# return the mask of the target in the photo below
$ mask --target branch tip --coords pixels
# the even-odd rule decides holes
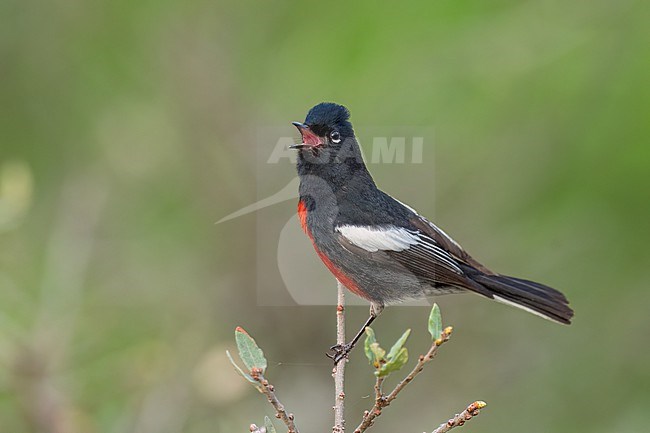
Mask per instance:
[[[431,433],[445,433],[454,428],[464,425],[468,421],[474,417],[478,416],[481,409],[485,408],[488,405],[483,401],[475,401],[468,406],[464,411],[459,414],[457,414],[446,422],[442,424],[435,430]]]
[[[436,346],[440,346],[441,345],[449,340],[453,331],[453,327],[451,326],[447,326],[442,332],[439,338],[434,341],[434,342]]]
[[[487,405],[487,403],[483,401],[476,401],[470,405],[470,407],[474,407],[477,411],[478,410],[485,408]]]

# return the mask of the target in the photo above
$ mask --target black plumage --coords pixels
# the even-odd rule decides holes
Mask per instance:
[[[409,207],[378,189],[365,164],[346,107],[332,103],[321,103],[310,109],[304,123],[293,122],[301,133],[303,142],[293,147],[299,150],[297,168],[300,179],[300,197],[301,221],[317,252],[334,275],[353,292],[371,302],[371,316],[367,324],[388,304],[408,299],[447,293],[473,292],[523,309],[551,320],[566,324],[570,323],[573,313],[565,296],[556,290],[543,284],[494,273],[474,259],[443,231]],[[349,346],[338,348],[336,360],[344,356],[359,337],[360,332]]]

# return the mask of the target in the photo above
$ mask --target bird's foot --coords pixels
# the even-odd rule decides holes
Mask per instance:
[[[348,344],[338,344],[330,347],[330,351],[325,355],[333,360],[336,366],[342,359],[347,359],[353,347],[351,344],[347,343]]]

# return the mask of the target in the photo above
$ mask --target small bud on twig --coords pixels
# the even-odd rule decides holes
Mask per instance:
[[[462,413],[456,415],[445,423],[442,424],[435,430],[431,433],[445,433],[453,428],[458,427],[464,425],[468,421],[479,414],[481,409],[483,409],[487,404],[483,401],[475,401],[468,406]]]

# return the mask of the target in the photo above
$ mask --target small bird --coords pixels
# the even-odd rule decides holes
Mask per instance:
[[[471,292],[521,309],[558,323],[569,324],[574,313],[562,292],[542,284],[493,272],[474,259],[456,242],[442,230],[413,209],[387,194],[377,187],[365,164],[351,123],[349,109],[334,103],[320,103],[309,110],[304,123],[293,122],[302,135],[302,143],[290,147],[298,150],[297,171],[300,179],[298,213],[302,228],[312,242],[318,256],[332,273],[348,290],[370,302],[370,317],[349,344],[332,346],[330,355],[336,364],[348,355],[365,330],[383,310],[386,305],[443,294]]]

